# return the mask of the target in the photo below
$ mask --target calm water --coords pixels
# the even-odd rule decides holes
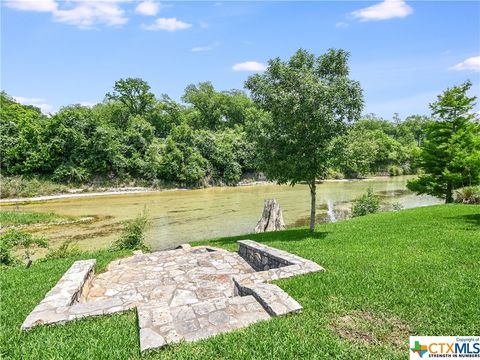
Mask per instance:
[[[262,212],[264,199],[276,198],[283,209],[284,219],[287,225],[299,224],[309,216],[309,191],[307,185],[298,185],[294,187],[267,184],[242,187],[233,187],[146,193],[59,200],[35,203],[20,206],[21,211],[40,211],[79,216],[94,216],[95,220],[88,223],[50,227],[46,229],[39,228],[38,233],[48,236],[53,244],[58,244],[68,238],[76,238],[80,247],[86,249],[97,248],[109,244],[117,237],[122,221],[133,218],[146,208],[152,224],[147,234],[147,241],[156,249],[168,248],[188,241],[251,233]],[[358,181],[325,182],[317,187],[317,203],[320,214],[325,213],[326,202],[331,200],[336,208],[349,208],[348,202],[362,194],[370,185],[376,193],[384,195],[385,202],[398,202],[406,208],[436,204],[440,200],[427,196],[417,196],[405,190],[408,176],[390,178],[380,178]],[[14,206],[0,206],[5,210]]]

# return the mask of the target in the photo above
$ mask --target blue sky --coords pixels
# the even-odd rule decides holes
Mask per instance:
[[[96,1],[22,0],[1,0],[1,88],[22,102],[41,106],[44,111],[56,111],[60,106],[75,103],[91,104],[101,101],[117,79],[128,77],[140,77],[148,81],[156,95],[166,93],[178,101],[188,84],[210,80],[219,91],[242,87],[248,76],[262,69],[269,59],[277,56],[286,59],[301,47],[320,55],[329,47],[342,48],[350,52],[351,77],[361,82],[366,100],[365,113],[372,112],[389,120],[396,111],[403,117],[413,114],[429,114],[428,106],[443,89],[470,79],[474,84],[472,93],[480,94],[480,1],[418,1],[388,0],[384,1],[306,2],[173,2],[113,0]]]

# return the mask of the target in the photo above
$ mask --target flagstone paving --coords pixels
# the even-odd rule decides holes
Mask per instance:
[[[268,282],[274,280],[311,272],[324,270],[318,264],[302,258],[249,240],[239,241],[239,253],[233,253],[219,248],[182,246],[178,249],[144,254],[137,252],[132,256],[111,262],[105,272],[93,276],[94,260],[77,261],[25,320],[22,329],[27,330],[36,325],[60,323],[88,316],[104,315],[136,308],[138,313],[141,351],[157,348],[183,340],[192,341],[246,326],[257,321],[266,320],[271,317],[300,311],[302,306],[279,287]]]

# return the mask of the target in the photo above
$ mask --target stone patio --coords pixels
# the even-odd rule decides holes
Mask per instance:
[[[88,316],[105,315],[136,308],[138,313],[141,352],[184,340],[193,341],[246,326],[254,322],[277,316],[300,311],[303,307],[279,287],[268,282],[310,272],[323,271],[322,267],[306,259],[248,240],[239,241],[239,253],[233,253],[219,248],[183,245],[178,249],[144,254],[136,252],[133,256],[113,261],[104,272],[94,276],[93,272],[95,260],[76,261],[72,266],[26,319],[22,326],[23,331],[37,325],[62,323]]]

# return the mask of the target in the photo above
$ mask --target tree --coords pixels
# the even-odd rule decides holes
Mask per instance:
[[[200,181],[205,177],[206,173],[207,161],[201,155],[194,144],[195,140],[193,130],[185,123],[174,128],[169,136],[165,140],[163,146],[160,151],[160,158],[159,171],[162,178],[171,181],[179,182],[185,185],[199,185]]]
[[[174,101],[167,95],[162,95],[161,99],[157,103],[152,111],[148,113],[147,119],[155,128],[155,133],[157,137],[166,138],[173,128],[183,123],[188,123],[190,113],[194,112],[190,109],[188,109],[183,105]]]
[[[222,111],[221,107],[222,93],[216,92],[213,86],[210,82],[204,82],[197,85],[190,84],[185,90],[182,100],[186,103],[192,105],[197,112],[196,117],[194,120],[194,124],[195,128],[215,130],[222,123]]]
[[[3,174],[11,175],[18,174],[31,174],[40,172],[43,164],[45,160],[41,153],[44,146],[43,132],[48,121],[47,117],[41,113],[40,109],[29,105],[23,105],[18,103],[4,92],[0,92],[0,169]]]
[[[230,185],[236,184],[240,180],[242,173],[242,167],[248,160],[248,150],[245,148],[248,146],[245,141],[245,133],[238,128],[234,129],[228,129],[214,133],[210,138],[205,131],[199,133],[197,142],[199,143],[202,155],[211,162],[212,173],[213,179],[220,179]],[[212,139],[211,144],[211,149],[208,149],[208,141]]]
[[[143,115],[155,106],[155,98],[154,94],[150,92],[150,87],[147,82],[139,78],[129,78],[125,79],[121,79],[115,82],[114,91],[111,93],[106,94],[106,99],[121,102],[128,110],[131,115]]]
[[[407,188],[420,194],[428,194],[445,199],[446,203],[453,203],[453,190],[464,186],[478,184],[480,180],[480,125],[477,117],[472,110],[475,105],[476,96],[468,97],[467,93],[473,84],[468,81],[460,85],[449,88],[440,95],[435,103],[431,104],[432,114],[436,119],[427,125],[426,136],[422,146],[418,161],[426,174],[408,183]]]
[[[62,107],[60,111],[50,118],[48,123],[44,130],[44,136],[47,140],[43,147],[42,157],[44,163],[43,168],[45,173],[52,173],[54,180],[64,182],[83,182],[89,177],[89,173],[85,166],[85,161],[89,154],[88,140],[96,126],[92,113],[90,108],[78,105]]]
[[[362,90],[358,82],[349,79],[348,57],[349,53],[343,50],[330,49],[324,55],[317,57],[300,48],[286,63],[278,58],[269,61],[269,65],[264,73],[251,76],[244,85],[251,91],[253,100],[263,109],[270,112],[270,116],[260,117],[256,126],[256,139],[259,155],[260,166],[267,176],[281,184],[288,183],[293,185],[304,180],[309,185],[311,198],[310,231],[314,232],[316,209],[316,181],[327,176],[330,163],[334,156],[335,148],[331,143],[334,138],[344,132],[346,122],[359,119],[363,105]]]
[[[255,107],[253,103],[243,91],[237,90],[224,91],[220,92],[216,91],[210,82],[204,82],[197,85],[189,85],[185,90],[182,100],[188,104],[190,104],[195,111],[195,115],[191,122],[191,126],[197,129],[203,129],[216,130],[233,127],[236,125],[243,125],[250,114],[250,110]]]
[[[399,124],[397,132],[399,133],[399,141],[405,144],[413,139],[417,147],[420,147],[425,136],[425,132],[426,126],[430,120],[428,117],[424,116],[417,115],[413,115],[406,118],[405,121]]]
[[[337,153],[338,153],[336,162],[340,168],[340,169],[346,176],[355,178],[365,176],[372,172],[374,170],[374,166],[379,150],[379,145],[375,138],[378,133],[384,134],[379,130],[370,130],[363,128],[351,128],[346,134],[339,137],[335,140],[334,144],[338,149]]]

